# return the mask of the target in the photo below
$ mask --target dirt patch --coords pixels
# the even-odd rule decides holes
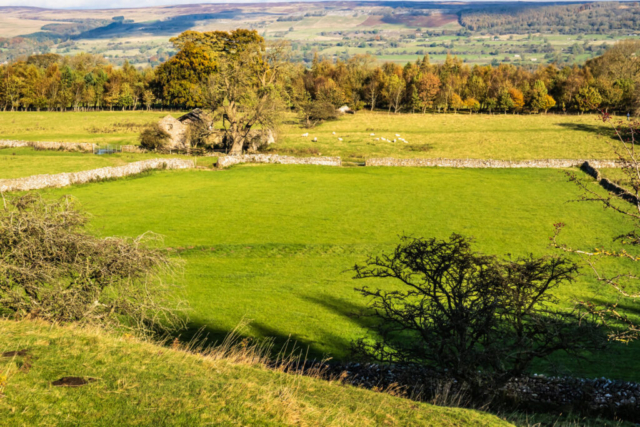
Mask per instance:
[[[83,386],[91,382],[92,382],[97,380],[93,378],[71,377],[64,377],[51,383],[53,386],[70,387],[78,387]]]
[[[23,350],[10,351],[2,353],[2,355],[1,356],[6,358],[20,356],[25,356],[27,355],[29,350],[27,349],[21,349]]]

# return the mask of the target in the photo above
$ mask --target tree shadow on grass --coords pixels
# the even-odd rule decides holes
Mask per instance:
[[[248,338],[255,340],[271,340],[273,345],[271,357],[274,358],[281,352],[289,353],[293,350],[311,360],[320,360],[331,358],[342,360],[349,358],[352,338],[342,335],[333,328],[332,324],[316,324],[312,337],[304,336],[293,330],[284,331],[260,321],[251,321],[248,325],[235,331],[238,341]],[[370,318],[354,316],[354,314],[362,313],[366,310],[366,306],[329,295],[324,295],[320,297],[302,296],[302,299],[339,316],[363,330],[363,335],[370,329],[373,323]],[[183,343],[194,342],[203,347],[220,345],[233,330],[220,328],[197,321],[192,321],[179,338]]]
[[[618,139],[616,134],[614,130],[611,126],[607,125],[594,125],[579,123],[573,123],[568,122],[564,123],[557,123],[556,125],[564,128],[576,131],[590,133],[602,136],[605,138],[610,138],[616,140]]]

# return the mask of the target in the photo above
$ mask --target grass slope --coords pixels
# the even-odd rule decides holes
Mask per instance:
[[[609,134],[610,130],[593,116],[535,115],[401,114],[362,111],[353,116],[346,116],[335,122],[329,122],[308,131],[297,126],[293,113],[287,115],[279,133],[279,142],[271,147],[272,152],[299,155],[336,155],[348,159],[363,160],[368,157],[431,158],[488,158],[510,160],[553,158],[615,158],[609,147],[599,134]],[[90,112],[86,113],[32,112],[0,112],[0,136],[5,139],[12,139],[125,144],[137,144],[141,126],[155,121],[169,113],[136,111],[138,112]],[[399,133],[410,144],[375,141],[369,134],[392,139]],[[309,138],[302,138],[301,134],[309,132]],[[311,142],[315,136],[319,142]]]
[[[213,337],[220,338],[244,319],[253,320],[247,335],[276,337],[281,343],[291,336],[318,356],[348,357],[349,341],[366,333],[367,324],[349,315],[363,307],[364,300],[353,290],[357,285],[388,286],[385,282],[354,282],[347,269],[370,254],[390,249],[398,240],[398,234],[445,237],[454,232],[476,237],[478,249],[487,253],[517,255],[551,253],[547,242],[555,222],[566,222],[566,243],[588,248],[605,244],[627,228],[620,218],[592,204],[567,202],[580,194],[559,170],[466,170],[427,168],[333,168],[308,166],[246,165],[219,172],[181,171],[156,172],[144,177],[46,191],[51,197],[72,193],[93,216],[92,225],[98,234],[136,236],[150,230],[165,235],[165,245],[187,262],[183,282],[192,305],[193,328],[204,326]],[[558,358],[553,366],[538,367],[549,372],[640,379],[639,345],[619,346],[589,363],[577,366]],[[577,283],[563,287],[557,294],[566,305],[579,298],[610,300],[616,297],[596,284],[587,269]],[[632,302],[627,308],[637,313],[638,307]]]
[[[0,320],[0,352],[29,348],[29,357],[0,358],[0,424],[5,425],[187,425],[342,425],[506,426],[510,425],[494,416],[470,410],[437,407],[335,383],[271,371],[260,366],[201,356],[140,341],[129,337],[73,327],[62,327],[27,321],[19,322]],[[53,387],[50,382],[66,376],[92,377],[98,380],[80,388]]]

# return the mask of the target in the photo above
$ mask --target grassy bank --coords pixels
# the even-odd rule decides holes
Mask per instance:
[[[219,339],[243,319],[253,321],[246,334],[258,337],[275,337],[281,343],[291,336],[303,346],[309,346],[314,356],[348,357],[349,341],[366,333],[368,324],[349,315],[365,306],[354,286],[390,286],[383,282],[354,282],[348,269],[369,254],[391,249],[402,233],[428,237],[447,237],[452,231],[475,237],[478,249],[487,253],[519,255],[553,253],[548,245],[554,222],[566,222],[566,243],[588,248],[605,244],[627,228],[620,218],[596,205],[569,202],[580,194],[559,170],[464,170],[433,168],[328,168],[308,166],[243,166],[219,172],[175,171],[156,173],[143,177],[47,191],[50,196],[72,193],[92,215],[92,228],[101,235],[139,235],[149,230],[165,235],[165,244],[174,255],[186,261],[183,283],[192,306],[193,328],[204,327],[211,337]],[[616,346],[609,354],[596,356],[591,362],[577,365],[556,357],[553,364],[536,368],[553,373],[640,379],[639,345]],[[559,289],[558,295],[567,307],[576,299],[613,300],[616,296],[596,284],[586,268],[577,282]],[[633,302],[627,309],[637,310]]]
[[[110,426],[115,425],[352,425],[496,426],[510,425],[496,417],[476,411],[437,407],[335,383],[271,371],[256,363],[213,355],[207,357],[139,341],[129,336],[110,335],[100,330],[53,326],[29,321],[17,322],[0,320],[0,353],[28,348],[27,356],[0,357],[0,425],[57,425],[61,424]],[[71,376],[96,379],[83,387],[54,387],[51,382]]]

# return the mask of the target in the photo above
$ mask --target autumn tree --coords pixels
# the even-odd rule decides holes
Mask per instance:
[[[581,112],[591,111],[597,109],[601,103],[602,99],[597,89],[591,86],[586,86],[581,88],[576,98],[578,104]]]
[[[531,103],[530,105],[532,110],[537,113],[541,110],[546,110],[549,108],[545,108],[547,105],[547,98],[548,94],[546,86],[542,80],[535,80],[533,91],[532,89]]]
[[[428,73],[420,74],[417,80],[416,90],[422,112],[425,113],[428,108],[432,108],[440,87],[440,81],[438,77],[432,73],[426,72]]]
[[[218,58],[217,72],[210,76],[205,89],[205,100],[215,118],[222,121],[226,144],[230,154],[234,155],[241,154],[252,128],[267,131],[275,129],[281,118],[286,105],[284,100],[286,96],[285,85],[290,67],[288,60],[289,48],[285,42],[271,45],[268,50],[261,44],[255,44],[232,56],[222,56]]]
[[[393,107],[394,113],[396,113],[400,110],[402,98],[405,90],[406,85],[404,80],[395,73],[387,77],[383,91],[383,94],[388,103],[390,112]]]

